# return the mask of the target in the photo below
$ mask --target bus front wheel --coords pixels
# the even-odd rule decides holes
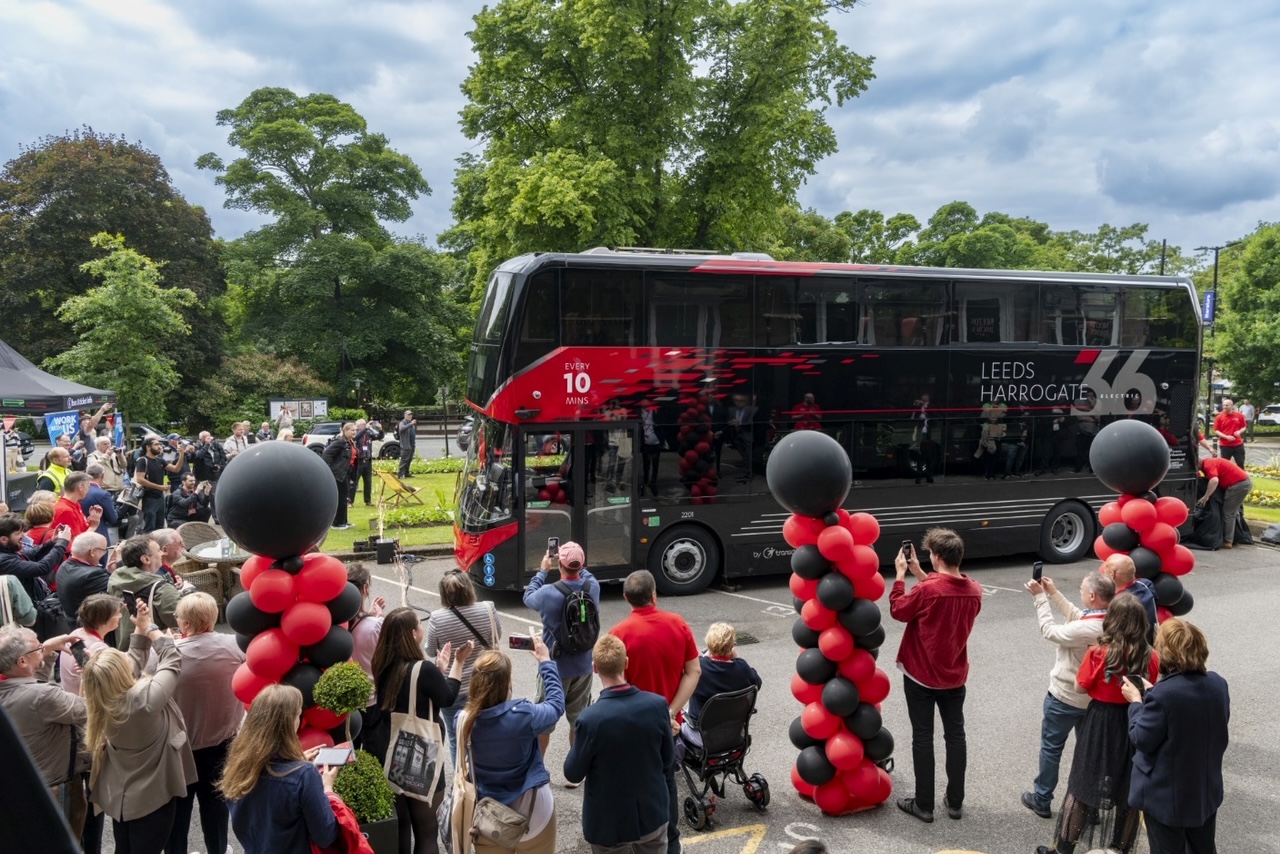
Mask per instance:
[[[719,570],[721,559],[720,547],[713,536],[704,529],[694,526],[686,525],[674,528],[661,535],[650,552],[649,560],[650,570],[654,575],[658,592],[664,595],[687,595],[697,593],[707,588]]]
[[[1040,556],[1046,561],[1052,563],[1071,563],[1084,557],[1092,545],[1094,537],[1094,521],[1092,512],[1085,504],[1069,501],[1056,506],[1046,515],[1041,528]]]

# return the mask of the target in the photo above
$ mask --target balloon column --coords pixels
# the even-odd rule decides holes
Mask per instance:
[[[880,764],[893,753],[893,736],[883,727],[879,705],[888,695],[891,681],[875,663],[885,635],[877,602],[887,589],[872,545],[879,536],[879,523],[868,513],[849,513],[841,507],[851,485],[852,473],[849,458],[839,443],[819,431],[797,431],[780,440],[770,455],[766,475],[771,494],[793,514],[784,524],[783,535],[793,548],[791,586],[799,616],[791,632],[800,649],[791,692],[805,707],[790,727],[790,739],[800,752],[791,779],[799,794],[812,799],[824,813],[835,815],[869,808],[888,800],[893,784]]]
[[[1191,593],[1185,590],[1180,577],[1192,571],[1196,562],[1193,553],[1179,542],[1178,528],[1188,518],[1188,509],[1182,501],[1170,496],[1157,498],[1153,491],[1166,474],[1169,466],[1169,446],[1156,429],[1141,421],[1129,419],[1112,423],[1098,432],[1090,448],[1090,464],[1097,477],[1108,487],[1121,494],[1118,500],[1104,505],[1098,513],[1103,529],[1094,546],[1094,551],[1103,561],[1115,554],[1127,554],[1134,562],[1137,577],[1149,580],[1154,587],[1159,620],[1187,614],[1195,604]]]
[[[678,417],[677,451],[681,481],[685,486],[694,504],[715,504],[718,491],[718,477],[714,464],[712,422],[705,403],[699,402],[689,405]]]
[[[347,581],[346,567],[333,556],[309,552],[322,540],[333,518],[338,498],[332,475],[319,456],[301,446],[283,442],[253,444],[229,463],[219,482],[217,496],[219,520],[229,537],[252,555],[240,570],[244,591],[227,602],[226,617],[247,657],[233,678],[234,695],[248,707],[262,689],[276,682],[297,687],[304,697],[303,722],[299,734],[303,747],[328,746],[345,739],[345,718],[315,705],[311,693],[325,668],[350,658],[354,641],[344,624],[359,612],[362,593]],[[359,712],[352,713],[351,733],[360,731]]]

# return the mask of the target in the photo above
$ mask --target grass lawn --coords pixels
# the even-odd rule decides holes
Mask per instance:
[[[342,531],[331,530],[322,547],[325,552],[350,551],[354,540],[377,536],[377,505],[365,507],[362,493],[358,493],[353,507],[349,508],[348,514],[349,520],[355,527]],[[409,546],[453,543],[453,530],[451,525],[435,526],[397,529],[386,527],[386,536],[399,539],[402,547]],[[420,495],[425,504],[434,505],[437,501],[437,490],[442,497],[446,507],[451,506],[457,474],[452,473],[442,474],[418,474],[407,483],[421,490]],[[375,503],[378,499],[380,483],[375,482],[372,493]],[[372,519],[373,527],[369,524]]]
[[[1280,522],[1280,507],[1266,507],[1245,503],[1244,508],[1246,519],[1270,524]],[[1250,474],[1255,491],[1276,494],[1280,494],[1280,480],[1255,474]]]

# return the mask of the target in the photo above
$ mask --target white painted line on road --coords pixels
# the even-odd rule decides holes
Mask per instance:
[[[525,617],[507,613],[508,612],[496,611],[502,617],[524,623],[531,626],[540,627],[541,623],[537,621],[533,621]],[[438,598],[440,598],[438,593],[408,584],[408,589]],[[401,588],[401,583],[392,579],[375,575],[371,575],[372,578],[388,583],[397,588]]]
[[[772,606],[781,606],[791,610],[792,604],[786,604],[732,592],[709,588],[710,592],[713,592],[762,604]]]

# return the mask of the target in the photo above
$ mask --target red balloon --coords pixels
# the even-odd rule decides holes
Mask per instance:
[[[254,673],[249,667],[247,663],[242,663],[233,675],[231,684],[233,695],[247,706],[252,703],[253,699],[268,685],[274,684],[273,680],[265,679]]]
[[[1153,504],[1145,500],[1133,500],[1124,504],[1121,509],[1121,518],[1126,525],[1143,536],[1152,529],[1158,520],[1156,509]]]
[[[265,556],[253,555],[246,560],[241,569],[240,576],[241,585],[247,590],[251,589],[254,579],[272,567],[273,559]]]
[[[699,454],[694,450],[687,450],[684,455],[684,460],[691,465],[696,464],[699,458]]]
[[[822,520],[793,514],[783,524],[783,536],[787,543],[794,548],[799,548],[805,545],[816,544],[819,533],[826,528]]]
[[[789,587],[794,596],[806,602],[815,598],[817,589],[820,579],[806,579],[793,573],[789,581]]]
[[[877,571],[863,578],[853,580],[855,597],[877,602],[884,594],[886,590],[886,582],[883,576]]]
[[[891,797],[893,789],[892,777],[882,768],[877,767],[877,785],[875,794],[872,803],[877,804],[885,802]]]
[[[853,638],[843,626],[836,624],[822,631],[819,637],[819,648],[828,660],[838,662],[842,661],[850,656],[855,648]]]
[[[284,612],[281,622],[281,629],[288,640],[300,647],[315,644],[324,639],[332,625],[332,617],[327,607],[318,603],[298,601]]]
[[[838,779],[834,779],[816,788],[814,794],[814,801],[824,813],[831,815],[838,815],[845,810],[849,802],[849,795],[844,785]]]
[[[856,683],[859,691],[861,701],[869,703],[880,703],[889,695],[891,686],[889,678],[883,670],[877,667],[873,671],[872,675],[863,683]]]
[[[1121,508],[1126,504],[1132,500],[1136,500],[1140,496],[1125,494],[1121,494],[1117,499],[1115,503]]]
[[[823,687],[824,684],[812,685],[807,682],[796,673],[791,680],[791,691],[796,700],[806,705],[820,701]]]
[[[555,498],[554,499],[555,503],[563,504],[567,502],[567,495],[565,490],[561,488],[558,488],[555,494]]]
[[[878,539],[880,532],[880,527],[877,519],[869,513],[859,512],[850,515],[845,527],[849,529],[857,545],[870,546]]]
[[[878,571],[879,567],[879,558],[873,548],[864,544],[854,545],[851,556],[837,563],[837,569],[852,581],[856,582],[860,579],[864,579]]]
[[[855,648],[851,654],[838,662],[838,673],[858,686],[864,684],[871,678],[876,666],[876,660],[867,650]]]
[[[1176,528],[1182,525],[1188,517],[1189,513],[1187,506],[1179,499],[1169,496],[1158,498],[1155,505],[1159,521]]]
[[[298,596],[295,584],[295,577],[282,569],[267,569],[256,576],[248,589],[252,603],[261,610],[267,613],[280,613],[292,604]]]
[[[550,491],[545,488],[541,488],[538,493],[538,499],[541,501],[550,502],[552,499],[552,495]]]
[[[1113,501],[1103,505],[1100,509],[1098,514],[1100,525],[1105,526],[1122,521],[1121,514],[1121,509],[1118,502]]]
[[[1158,553],[1163,557],[1178,544],[1178,534],[1175,528],[1165,522],[1157,522],[1148,533],[1142,535],[1141,540],[1142,545]]]
[[[1157,606],[1156,613],[1157,611],[1157,622],[1160,624],[1174,616],[1169,609],[1162,606]]]
[[[299,646],[288,639],[282,629],[272,628],[255,636],[249,644],[246,653],[246,664],[259,677],[270,682],[276,682],[298,662]]]
[[[839,526],[828,526],[817,536],[817,545],[823,557],[832,562],[837,562],[852,558],[855,545],[853,536],[846,528]]]
[[[303,718],[304,726],[308,725],[316,729],[326,731],[331,730],[343,724],[347,720],[347,715],[340,715],[328,709],[318,706],[313,706],[303,711]]]
[[[1095,540],[1094,545],[1094,551],[1097,557],[1104,561],[1118,552],[1105,543],[1102,536],[1098,536]]]
[[[695,446],[694,450],[701,456],[710,452],[711,446],[706,442],[698,442]]]
[[[836,624],[838,616],[836,612],[824,606],[816,599],[812,599],[805,602],[801,610],[801,618],[807,627],[815,631],[821,632]]]
[[[849,770],[857,767],[862,761],[864,757],[864,751],[862,741],[846,730],[840,730],[825,743],[825,750],[828,761],[838,769]]]
[[[327,602],[339,596],[347,585],[347,573],[345,565],[338,559],[329,555],[314,553],[305,556],[303,567],[297,576],[298,601],[318,603]]]
[[[331,747],[335,744],[328,732],[304,724],[298,735],[303,751],[309,750],[314,747]]]
[[[809,799],[813,798],[816,787],[804,780],[799,774],[797,766],[793,766],[791,773],[791,780],[796,791],[803,797]]]
[[[871,803],[880,786],[879,777],[879,768],[870,760],[864,758],[855,768],[840,773],[840,780],[849,795],[856,800]]]
[[[1193,571],[1195,564],[1195,557],[1192,551],[1183,545],[1177,544],[1168,554],[1163,556],[1162,567],[1163,571],[1175,576],[1181,576]]]
[[[843,720],[825,708],[820,701],[807,704],[802,712],[801,718],[802,726],[806,733],[813,738],[824,740],[830,738],[843,727]]]

